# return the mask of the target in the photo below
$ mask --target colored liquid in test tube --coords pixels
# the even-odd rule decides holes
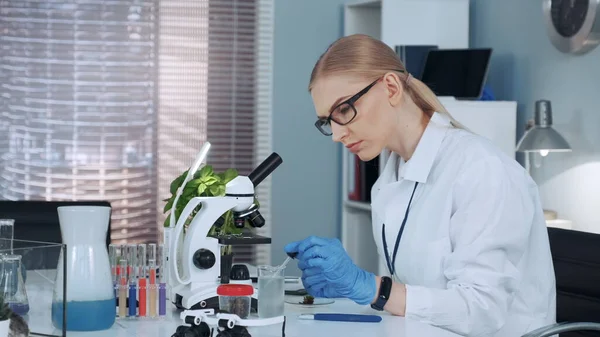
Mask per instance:
[[[149,262],[149,287],[148,285],[149,297],[148,301],[149,305],[149,316],[153,318],[157,317],[157,289],[156,278],[157,272],[156,263],[154,259],[150,258],[148,262]]]
[[[149,256],[148,262],[149,274],[149,300],[149,316],[153,318],[157,317],[157,269],[156,261],[157,253],[157,244],[148,244]]]
[[[159,267],[159,272],[158,305],[159,316],[166,316],[166,282],[165,278],[166,274],[166,266],[165,259],[166,257],[163,244],[160,244],[158,249]]]
[[[119,309],[118,313],[120,318],[125,318],[127,315],[127,290],[128,286],[127,281],[127,260],[122,258],[121,258],[119,262]]]
[[[128,314],[129,317],[137,317],[137,274],[138,270],[137,257],[137,245],[131,243],[128,247],[128,265],[129,285],[128,308],[129,309]]]
[[[139,300],[139,304],[138,317],[145,317],[147,314],[147,276],[146,253],[146,244],[138,244],[138,262],[139,266],[138,285]]]

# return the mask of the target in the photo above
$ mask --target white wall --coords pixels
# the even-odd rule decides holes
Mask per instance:
[[[545,32],[541,1],[505,0],[499,1],[471,0],[471,47],[492,47],[494,51],[489,78],[490,83],[498,98],[518,101],[520,126],[517,135],[522,135],[525,121],[533,116],[535,100],[548,99],[552,102],[555,128],[568,140],[573,148],[573,153],[550,153],[539,168],[532,167],[532,175],[539,185],[544,208],[557,211],[560,218],[572,220],[574,229],[596,232],[600,232],[600,47],[583,56],[574,56],[561,53],[552,46]]]

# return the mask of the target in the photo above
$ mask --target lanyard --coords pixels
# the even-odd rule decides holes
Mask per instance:
[[[417,187],[418,183],[419,182],[415,182],[415,183],[403,220],[397,236],[393,253],[392,261],[390,264],[390,259],[388,251],[386,238],[385,233],[385,223],[383,224],[382,231],[382,238],[386,260],[391,276],[393,276],[395,272],[395,263],[398,249],[399,245],[408,216],[410,208],[411,203]]]

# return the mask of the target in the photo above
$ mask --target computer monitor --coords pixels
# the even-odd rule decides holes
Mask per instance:
[[[475,100],[481,97],[487,77],[490,59],[492,52],[492,48],[482,48],[478,49],[441,49],[429,51],[425,63],[421,79],[437,96],[451,96],[457,99]]]
[[[432,50],[438,49],[438,46],[434,45],[399,45],[395,47],[396,53],[399,57],[403,63],[407,71],[412,74],[412,76],[418,79],[422,79],[421,78],[428,53]]]

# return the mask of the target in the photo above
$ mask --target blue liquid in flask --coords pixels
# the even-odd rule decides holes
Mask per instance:
[[[115,323],[115,298],[109,298],[111,299],[92,301],[73,301],[67,302],[66,322],[68,331],[96,331],[109,329]],[[63,326],[63,302],[54,302],[52,305],[52,322],[55,327],[62,330]]]

